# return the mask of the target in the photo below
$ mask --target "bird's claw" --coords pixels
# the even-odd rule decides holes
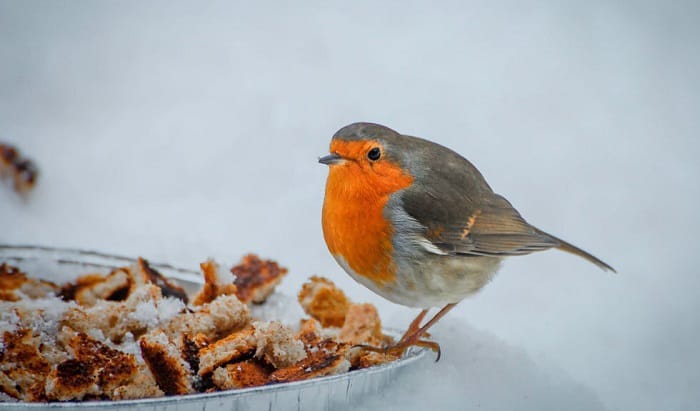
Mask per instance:
[[[365,350],[394,356],[401,357],[406,350],[412,346],[418,346],[428,348],[437,353],[436,362],[440,361],[441,355],[441,350],[440,346],[437,342],[418,339],[410,339],[402,340],[395,344],[383,347],[378,347],[364,344],[354,345],[353,348],[359,348]]]

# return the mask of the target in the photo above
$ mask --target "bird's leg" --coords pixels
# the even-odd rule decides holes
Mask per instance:
[[[437,353],[437,357],[436,361],[439,361],[441,353],[439,344],[432,341],[420,340],[426,331],[456,306],[456,303],[451,303],[442,308],[442,309],[423,326],[409,334],[403,336],[399,342],[390,346],[382,348],[364,345],[357,346],[367,350],[377,352],[381,352],[398,356],[402,355],[405,350],[414,345],[426,347],[431,349]],[[422,312],[419,314],[420,320],[426,315]],[[411,325],[416,322],[417,318]],[[409,331],[412,329],[409,326]]]
[[[418,315],[410,324],[408,328],[399,341],[401,342],[405,341],[412,334],[416,332],[420,327],[422,321],[428,312],[428,309],[423,309]]]
[[[400,355],[409,347],[415,345],[426,347],[431,349],[437,353],[436,362],[439,361],[441,354],[441,350],[439,344],[435,342],[422,340],[420,339],[427,331],[431,327],[438,321],[447,314],[450,310],[456,306],[456,303],[451,303],[444,307],[424,325],[419,329],[395,345],[387,348],[387,352]]]

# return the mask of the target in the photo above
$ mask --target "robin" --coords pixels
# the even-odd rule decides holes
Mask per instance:
[[[329,155],[319,158],[319,162],[329,166],[322,216],[323,233],[328,249],[341,267],[355,280],[392,302],[422,310],[399,341],[388,347],[363,347],[369,350],[399,354],[412,345],[428,346],[440,355],[439,344],[423,339],[427,330],[465,298],[482,288],[495,274],[504,258],[555,248],[583,257],[604,270],[615,271],[611,266],[585,251],[529,224],[503,196],[495,193],[475,166],[454,151],[425,139],[403,135],[385,126],[371,123],[354,123],[340,129],[332,138]],[[421,326],[429,308],[441,307],[434,317]]]

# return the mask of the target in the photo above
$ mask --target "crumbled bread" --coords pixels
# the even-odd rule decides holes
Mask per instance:
[[[73,282],[62,285],[59,295],[63,300],[67,301],[71,301],[75,300],[75,295],[77,290],[87,287],[89,287],[94,284],[104,281],[105,276],[101,274],[92,273],[94,274],[86,274],[79,277]],[[124,271],[128,274],[127,270],[121,268],[114,271]]]
[[[45,388],[48,400],[53,401],[60,401],[81,400],[87,396],[95,396],[99,394],[100,390],[98,384],[97,375],[95,367],[92,363],[81,361],[77,359],[70,359],[63,362],[53,369],[47,378]]]
[[[296,338],[290,328],[277,321],[270,322],[257,322],[253,324],[255,328],[254,337],[257,342],[257,349],[254,357],[263,359],[268,363],[276,368],[286,367],[296,363],[304,359],[306,355],[303,342]]]
[[[65,325],[59,333],[56,340],[63,346],[72,357],[81,361],[89,362],[93,361],[97,363],[114,359],[117,361],[125,361],[126,354],[112,348],[82,332],[79,332]]]
[[[148,367],[144,363],[139,363],[137,373],[129,383],[115,388],[108,394],[108,397],[113,400],[119,400],[136,399],[154,397],[161,397],[165,395],[163,391],[158,386],[153,375]]]
[[[11,179],[13,182],[13,189],[20,194],[26,193],[34,187],[38,176],[38,172],[37,168],[32,161],[21,157],[17,149],[7,144],[0,143],[0,178],[5,179]]]
[[[2,352],[3,346],[3,337],[5,333],[15,333],[22,326],[22,318],[20,317],[21,309],[14,304],[0,300],[0,352]]]
[[[247,306],[239,301],[236,296],[225,295],[217,297],[212,303],[201,305],[197,311],[181,314],[172,319],[164,328],[170,337],[182,334],[194,335],[202,334],[207,338],[211,340],[215,340],[234,331],[242,328],[250,322],[250,314]]]
[[[191,336],[183,333],[181,346],[183,357],[188,363],[193,373],[198,375],[200,367],[200,351],[211,344],[208,338],[201,333],[194,336]]]
[[[356,304],[354,303],[349,306],[345,320],[339,336],[339,340],[354,345],[359,344],[378,345],[382,342],[384,337],[381,330],[381,322],[375,306],[371,304]]]
[[[135,356],[112,348],[84,333],[77,332],[65,326],[59,335],[59,339],[73,358],[63,362],[56,367],[49,376],[46,385],[46,394],[48,399],[62,401],[85,398],[87,396],[102,396],[112,399],[137,398],[142,393],[149,393],[153,395],[158,395],[158,389],[150,372],[139,364]]]
[[[300,340],[307,346],[318,344],[321,340],[321,336],[323,331],[320,322],[317,320],[312,318],[310,319],[305,319],[301,320],[300,328],[297,333],[296,337]]]
[[[107,277],[102,277],[99,281],[95,281],[95,275],[89,276],[86,280],[91,280],[75,289],[73,293],[75,301],[79,304],[87,307],[95,305],[98,301],[102,300],[119,301],[124,300],[127,296],[130,284],[128,273],[123,269],[113,270]]]
[[[22,393],[20,393],[18,384],[6,375],[4,371],[0,371],[0,402],[3,402],[3,398],[2,395],[4,395],[15,400],[18,400],[22,398]]]
[[[36,401],[41,399],[43,393],[37,388],[42,386],[46,376],[51,369],[51,365],[41,355],[39,350],[40,342],[39,336],[33,334],[31,329],[22,328],[13,332],[5,331],[2,337],[2,349],[0,349],[0,370],[6,378],[0,378],[0,390],[16,398],[28,401]]]
[[[139,341],[143,358],[151,371],[160,389],[167,395],[180,395],[194,392],[191,370],[188,363],[183,359],[180,351],[174,344],[170,342],[167,336],[164,332],[157,330],[141,337]]]
[[[182,334],[182,340],[180,345],[182,353],[182,358],[186,361],[190,368],[193,374],[198,373],[199,369],[200,360],[199,355],[200,350],[208,345],[207,343],[199,340],[186,334]]]
[[[393,354],[385,353],[373,352],[364,352],[359,358],[359,362],[355,368],[367,368],[383,364],[397,360],[399,356]]]
[[[30,330],[37,339],[37,343],[47,343],[51,342],[58,331],[60,322],[65,312],[76,305],[73,303],[66,303],[55,297],[35,299],[24,299],[18,302],[10,302],[0,301],[0,347],[2,344],[4,332],[14,332],[22,328]]]
[[[173,297],[181,300],[185,303],[189,302],[185,290],[174,282],[168,279],[159,272],[150,266],[147,260],[139,257],[138,262],[127,269],[131,275],[131,292],[135,289],[146,284],[153,284],[161,289],[161,294],[165,297]]]
[[[120,343],[128,332],[135,336],[140,336],[160,323],[158,307],[160,301],[165,301],[161,295],[161,289],[154,285],[148,284],[133,290],[125,302],[115,302],[101,300],[91,307],[74,307],[68,310],[63,319],[63,325],[67,325],[79,331],[88,333],[93,329],[100,329],[108,339],[116,343]]]
[[[53,295],[59,291],[59,287],[48,281],[31,278],[19,269],[3,262],[0,266],[0,301],[19,301],[24,296],[34,299],[40,298],[44,298],[48,296]]]
[[[267,384],[271,373],[273,370],[270,366],[254,359],[226,365],[225,367],[220,367],[215,370],[212,375],[212,379],[215,386],[222,390],[253,387]]]
[[[296,381],[348,372],[350,368],[350,362],[344,357],[344,350],[333,351],[332,346],[322,346],[308,354],[306,358],[296,364],[274,371],[270,376],[270,382],[278,383]]]
[[[217,297],[221,295],[236,295],[237,291],[237,287],[234,282],[236,278],[230,273],[222,270],[218,264],[212,260],[209,260],[200,264],[201,269],[205,280],[205,284],[194,297],[192,301],[192,305],[197,306],[213,301]]]
[[[62,362],[68,359],[68,354],[63,348],[49,340],[39,344],[39,351],[44,360],[45,360],[53,367]]]
[[[237,269],[244,274],[244,292],[223,274],[212,260],[202,263],[206,284],[188,307],[177,296],[165,279],[142,259],[134,266],[114,270],[107,276],[95,274],[81,277],[73,284],[65,285],[58,296],[30,299],[31,293],[17,292],[20,302],[0,301],[0,399],[10,398],[25,401],[60,401],[106,399],[119,400],[247,387],[319,377],[384,363],[396,358],[385,354],[365,352],[350,345],[360,343],[376,345],[385,343],[376,309],[368,304],[350,304],[345,295],[328,280],[315,277],[300,291],[299,299],[312,318],[302,322],[298,333],[277,321],[252,323],[249,307],[239,299],[238,293],[248,302],[260,302],[272,289],[268,287],[287,272],[272,262],[265,262],[252,255],[245,257]],[[20,277],[13,271],[4,277],[8,284]],[[45,287],[40,282],[30,287]]]
[[[211,342],[204,334],[199,333],[191,337],[188,336],[199,348],[200,349],[212,343]]]
[[[198,375],[203,376],[209,374],[215,369],[228,363],[239,360],[246,355],[250,355],[257,350],[257,341],[254,335],[255,330],[252,326],[236,332],[235,332],[220,340],[203,348],[199,352],[199,368]]]
[[[100,330],[108,338],[115,342],[119,342],[123,330],[112,330],[111,324],[116,325],[119,323],[121,309],[118,303],[103,301],[88,309],[77,306],[69,308],[61,320],[61,325],[69,326],[78,331],[87,333],[95,329]]]
[[[345,316],[348,310],[349,302],[343,291],[338,288],[330,281],[322,277],[314,276],[309,281],[305,283],[298,295],[298,300],[306,313],[316,319],[319,320],[323,327],[341,327],[345,320]]]
[[[240,263],[232,268],[231,272],[236,276],[235,283],[238,289],[236,293],[239,299],[245,303],[251,303],[262,304],[266,299],[274,290],[276,286],[287,273],[287,269],[279,266],[276,262],[269,260],[263,260],[254,254],[250,254],[243,257]]]
[[[24,304],[7,302],[0,302],[0,372],[6,371],[6,376],[15,382],[17,386],[13,383],[14,390],[19,389],[22,399],[28,401],[38,401],[43,399],[43,383],[45,376],[49,369],[67,358],[67,353],[55,344],[55,337],[58,328],[59,320],[68,305],[55,297],[45,299],[23,300]]]

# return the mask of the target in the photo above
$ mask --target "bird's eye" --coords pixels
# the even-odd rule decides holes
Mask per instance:
[[[378,160],[381,156],[381,152],[380,148],[376,147],[375,147],[368,151],[367,155],[368,159],[374,161]]]

